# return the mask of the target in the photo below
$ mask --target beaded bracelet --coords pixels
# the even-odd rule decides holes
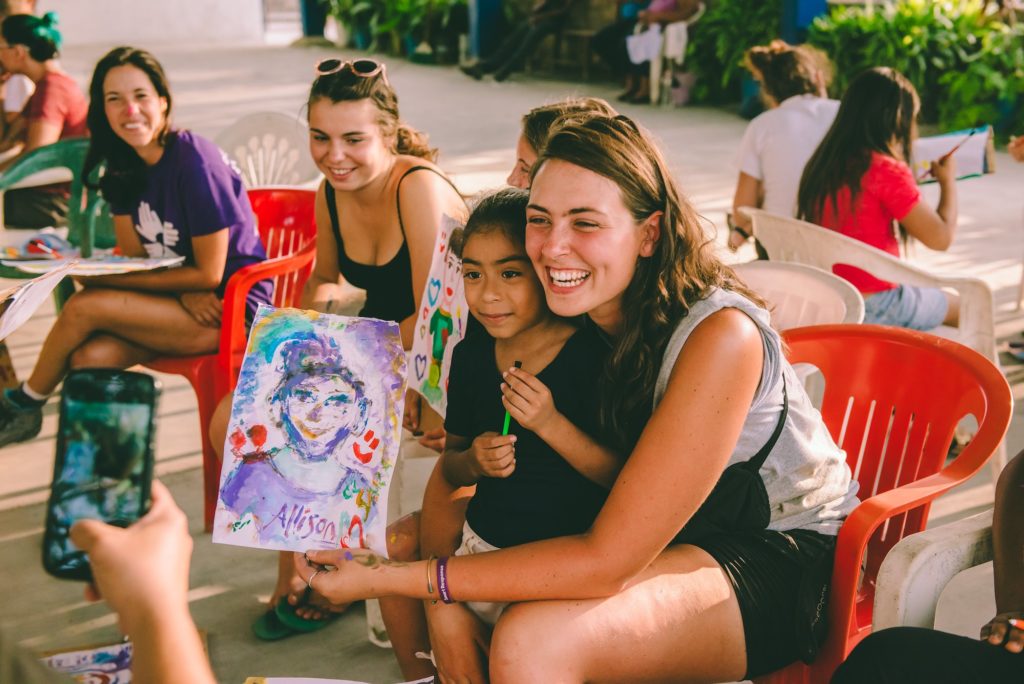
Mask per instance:
[[[447,570],[448,556],[443,556],[438,558],[436,562],[437,586],[438,592],[443,603],[450,604],[454,602],[450,593],[448,585]]]

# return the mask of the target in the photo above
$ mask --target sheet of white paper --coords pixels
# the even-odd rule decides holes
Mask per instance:
[[[145,271],[178,266],[184,262],[184,257],[146,258],[134,258],[115,256],[103,256],[76,260],[73,267],[67,274],[75,276],[87,276],[110,275],[141,271]],[[32,261],[10,260],[1,260],[2,265],[13,267],[23,272],[33,274],[44,274],[61,267],[62,261],[46,260]]]
[[[398,455],[406,380],[406,360],[397,323],[368,318],[356,318],[261,306],[252,324],[248,344],[233,398],[212,541],[264,549],[302,551],[313,549],[368,548],[386,555],[385,529],[390,482]]]
[[[458,254],[462,235],[462,226],[445,214],[436,240],[430,269],[414,331],[408,371],[408,385],[422,395],[440,416],[446,416],[448,380],[453,349],[464,337],[468,320],[468,307],[465,299],[461,260]]]
[[[128,684],[132,682],[131,669],[132,643],[127,642],[97,648],[59,653],[42,658],[42,662],[49,667],[70,676],[73,681],[86,683],[101,682],[105,684]]]
[[[75,262],[65,262],[41,276],[0,292],[0,340],[4,340],[30,318],[47,299],[54,289],[73,267]]]
[[[987,167],[986,155],[992,130],[990,127],[978,128],[975,134],[970,136],[972,128],[929,137],[919,138],[914,142],[912,152],[914,163],[912,170],[918,182],[934,182],[929,173],[931,162],[937,160],[957,148],[953,155],[956,165],[957,179],[979,176],[993,171]]]

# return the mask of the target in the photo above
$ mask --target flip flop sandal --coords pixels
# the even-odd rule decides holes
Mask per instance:
[[[283,623],[278,617],[275,610],[268,610],[252,623],[252,630],[255,636],[260,639],[266,641],[276,641],[293,635],[298,633]]]
[[[339,617],[341,613],[322,611],[328,613],[327,617],[320,619],[312,619],[304,618],[296,614],[296,609],[306,603],[310,593],[307,589],[302,602],[297,606],[292,606],[286,599],[282,599],[277,605],[274,610],[277,620],[285,627],[296,633],[308,633],[317,631],[325,627]]]

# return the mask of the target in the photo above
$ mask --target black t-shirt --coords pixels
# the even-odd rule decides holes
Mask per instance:
[[[467,523],[483,540],[500,548],[566,535],[580,534],[589,529],[608,494],[607,490],[587,479],[535,434],[513,421],[508,432],[516,435],[516,468],[508,478],[481,477],[467,511]],[[465,338],[453,351],[445,426],[447,432],[472,439],[485,431],[501,432],[505,413],[501,400],[500,384],[502,380],[495,358],[494,339],[485,333]],[[575,426],[592,436],[598,434],[598,407],[597,382],[608,348],[592,329],[583,328],[572,335],[554,359],[536,377],[550,389],[557,410]]]

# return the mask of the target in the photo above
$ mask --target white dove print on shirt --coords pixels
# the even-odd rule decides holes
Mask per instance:
[[[170,222],[162,221],[146,201],[142,201],[139,206],[138,216],[139,222],[136,229],[142,238],[145,249],[150,257],[182,256],[172,249],[179,242],[179,232]]]

